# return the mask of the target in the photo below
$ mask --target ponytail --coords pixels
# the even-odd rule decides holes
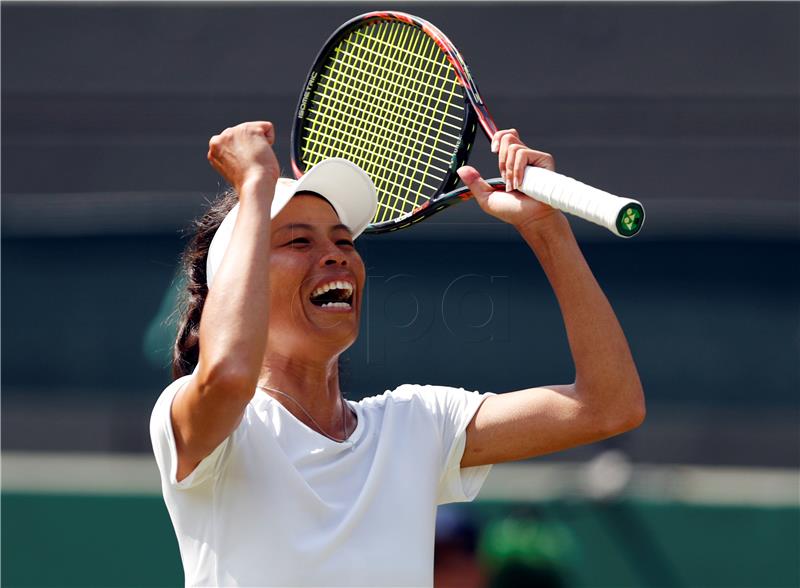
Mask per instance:
[[[237,202],[237,196],[234,190],[230,189],[217,198],[205,214],[193,222],[193,235],[181,257],[181,270],[187,282],[178,304],[180,319],[177,337],[173,347],[172,374],[174,380],[192,373],[199,360],[199,325],[208,292],[206,277],[206,263],[211,240],[225,217]]]

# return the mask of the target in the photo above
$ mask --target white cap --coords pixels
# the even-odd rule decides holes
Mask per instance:
[[[341,223],[349,227],[354,239],[361,234],[375,215],[378,203],[375,188],[371,179],[361,168],[346,159],[338,158],[329,158],[317,164],[298,180],[278,179],[271,207],[271,216],[273,220],[294,195],[300,192],[311,191],[323,196],[334,208]],[[206,271],[207,283],[209,287],[222,261],[232,234],[239,208],[238,202],[227,215],[215,233],[209,248]]]

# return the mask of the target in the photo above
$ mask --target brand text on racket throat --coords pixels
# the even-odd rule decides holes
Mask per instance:
[[[310,97],[318,75],[318,71],[312,71],[310,75],[298,109],[297,118],[300,119],[304,118],[308,101]]]

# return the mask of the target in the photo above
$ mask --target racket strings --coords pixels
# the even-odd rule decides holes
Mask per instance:
[[[391,122],[381,112],[369,111],[349,100],[347,95],[337,88],[330,89],[325,87],[320,90],[321,99],[310,98],[309,102],[317,105],[321,108],[325,106],[325,100],[334,103],[336,107],[345,111],[345,115],[350,115],[353,111],[358,112],[357,116],[351,116],[340,122],[347,127],[356,128],[374,137],[378,135],[370,128],[357,127],[356,123],[360,122],[360,117],[367,117],[372,116],[378,118],[387,123]],[[420,124],[412,118],[396,112],[395,115],[403,119],[407,125],[414,126]],[[424,141],[412,136],[406,136],[409,140],[422,147],[427,147]],[[435,145],[434,151],[447,156],[450,152]],[[431,156],[444,164],[449,165],[450,161],[436,155]],[[389,132],[397,137],[401,135],[398,131],[389,128]]]
[[[376,42],[380,45],[386,46],[396,51],[404,53],[411,56],[419,62],[427,62],[435,67],[440,67],[444,62],[440,60],[423,55],[421,53],[409,50],[404,47],[390,44],[377,37]],[[354,37],[368,38],[368,36],[362,31],[358,29],[353,32]],[[446,76],[438,76],[438,79],[443,82],[447,82],[450,78]],[[429,39],[426,35],[418,34],[417,38],[424,38]],[[417,67],[417,71],[421,73],[423,71],[421,67]],[[432,47],[435,43],[431,42]],[[378,52],[372,51],[374,53]]]
[[[438,192],[447,175],[459,145],[465,112],[458,82],[444,54],[426,34],[409,24],[384,22],[357,28],[345,37],[331,53],[320,74],[314,94],[309,100],[300,151],[306,164],[311,166],[329,157],[341,156],[354,161],[372,177],[379,195],[379,206],[374,222],[392,220],[409,213]]]
[[[396,111],[392,116],[391,111],[392,104],[382,100],[383,103],[377,105],[383,107],[383,109],[377,111],[373,114],[373,118],[376,114],[378,119],[380,119],[381,129],[384,132],[379,133],[379,139],[385,139],[388,132],[389,138],[393,138],[396,142],[402,134],[399,131],[397,125],[397,119],[396,117],[398,113]],[[398,91],[396,84],[389,84],[389,91]],[[370,90],[375,90],[373,83],[368,85],[373,86],[367,89]],[[344,81],[352,84],[352,79],[349,79]],[[373,71],[367,70],[369,73],[374,75],[376,73]],[[378,93],[377,96],[380,100],[382,94]],[[413,137],[413,135],[406,134],[405,137]],[[413,125],[413,120],[407,120]],[[377,88],[378,91],[383,90],[383,88]],[[383,82],[386,82],[386,79],[384,78]],[[376,38],[377,41],[382,39]],[[345,87],[353,87],[349,85]],[[394,137],[390,137],[393,133]],[[352,136],[348,138],[352,140]],[[381,147],[384,147],[385,141],[383,146],[382,144]],[[379,156],[382,153],[378,152]],[[369,130],[368,126],[367,128],[368,132]],[[362,65],[360,64],[354,64],[357,65]],[[361,97],[363,100],[363,95]],[[377,167],[381,167],[380,165]]]
[[[325,98],[336,104],[340,108],[350,108],[358,112],[359,116],[364,116],[375,115],[362,108],[354,105],[346,100],[346,97],[340,98],[332,94],[324,93]],[[449,160],[436,154],[448,156],[450,152],[438,146],[434,146],[432,154],[432,158],[446,165],[450,164]],[[368,129],[364,129],[356,126],[356,122],[351,118],[343,122],[345,126],[359,129],[368,134],[375,136],[375,133]],[[426,143],[417,137],[407,136],[407,140],[421,147],[427,147]],[[322,101],[311,99],[310,102],[322,106]],[[408,124],[414,125],[419,124],[409,118],[406,120]],[[389,131],[396,136],[400,136],[399,132],[393,130]],[[386,117],[379,117],[384,120]]]
[[[394,121],[387,118],[386,111],[374,111],[366,118],[374,122],[376,116],[381,119],[379,122],[383,131],[377,134],[376,139],[380,144],[376,145],[375,142],[370,142],[373,148],[371,152],[373,156],[377,156],[380,159],[386,159],[388,164],[392,165],[392,158],[384,152],[386,143],[385,141],[387,132],[399,135],[394,129],[392,124]],[[380,161],[374,160],[367,167],[373,176],[380,175],[385,185],[383,187],[387,189],[391,188],[391,192],[395,195],[395,200],[408,204],[413,206],[414,203],[398,195],[398,192],[403,190],[404,187],[393,180],[389,175],[393,170],[384,165],[381,165]],[[342,82],[335,71],[328,77],[335,82]],[[360,137],[355,137],[350,133],[345,133],[349,142],[357,141]],[[337,83],[333,88],[341,93],[341,85]],[[370,127],[361,125],[362,130],[371,131]],[[397,209],[389,205],[392,212],[399,211],[403,209]],[[350,114],[349,109],[345,109],[345,114]],[[349,149],[347,154],[352,156],[352,153]],[[345,84],[346,88],[352,87]],[[350,80],[344,80],[346,84]],[[341,148],[345,145],[337,145]],[[359,90],[363,93],[363,88]],[[375,132],[370,133],[375,136]],[[384,172],[383,176],[379,172]],[[385,109],[388,106],[383,105]],[[363,95],[359,98],[363,99]],[[394,137],[396,141],[398,137]],[[368,149],[367,153],[371,153]]]
[[[448,112],[441,113],[439,109],[424,104],[420,104],[417,109],[400,106],[403,110],[412,114],[416,114],[418,109],[426,111],[428,117],[436,117],[443,113],[445,117],[449,117],[457,121],[462,120],[462,117],[454,115]],[[341,70],[335,72],[346,80],[351,82],[355,82],[356,78]],[[443,123],[458,132],[462,129],[460,125],[446,121]],[[373,91],[380,91],[384,88],[380,88],[368,82],[363,84]],[[339,60],[333,57],[332,61],[337,64],[343,65],[350,68],[349,64],[344,64]],[[389,84],[401,89],[405,89],[408,85],[394,84]],[[464,110],[461,107],[456,105],[457,109]],[[458,138],[458,135],[451,135],[449,136]],[[331,66],[327,66],[326,69],[332,69]],[[433,85],[428,88],[435,88]]]
[[[421,82],[420,78],[400,73],[396,70],[395,75],[399,78],[404,79],[406,85],[416,85],[434,92],[439,92],[450,97],[455,96],[459,98],[460,94],[456,92],[444,90],[443,86],[451,81],[444,77],[434,75],[430,72],[417,67],[412,69],[412,73],[427,76],[442,85],[440,87],[435,84]],[[396,59],[386,58],[387,62],[397,66],[406,67],[411,65]],[[379,59],[383,57],[379,51],[366,50]],[[384,47],[390,50],[395,49],[391,44],[383,42],[379,39],[375,39],[382,43]],[[414,53],[410,51],[404,51],[408,56],[415,57]],[[447,103],[446,99],[436,98],[438,102]],[[447,113],[444,114],[458,120],[458,117]],[[444,64],[437,62],[436,66],[440,67]],[[427,60],[432,64],[436,63],[432,60]],[[463,110],[461,106],[457,106],[458,109]]]

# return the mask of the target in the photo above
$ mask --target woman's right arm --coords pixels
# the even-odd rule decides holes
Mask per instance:
[[[209,144],[208,158],[211,164],[238,192],[239,210],[229,245],[205,302],[199,329],[199,358],[197,371],[177,394],[172,404],[171,415],[178,457],[177,480],[182,480],[238,426],[247,403],[252,398],[266,347],[269,297],[270,210],[276,182],[279,176],[279,166],[271,146],[274,141],[274,129],[270,122],[257,122],[238,125],[212,138]]]

